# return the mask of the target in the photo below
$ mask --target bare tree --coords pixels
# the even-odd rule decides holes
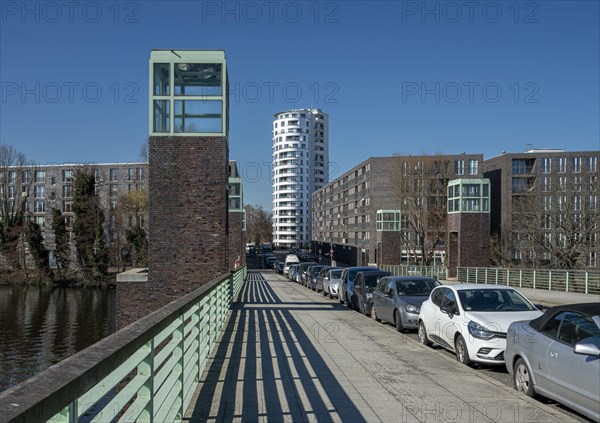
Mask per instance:
[[[428,158],[421,157],[417,158],[399,156],[394,158],[389,169],[391,187],[401,212],[401,238],[403,249],[408,256],[410,262],[416,264],[430,265],[434,262],[435,253],[446,248],[447,210],[446,212],[447,193],[446,189],[450,174],[450,161],[434,157]]]
[[[115,223],[113,241],[117,256],[113,260],[121,261],[121,248],[127,244],[133,263],[137,266],[147,266],[147,235],[144,224],[148,208],[148,193],[144,190],[132,191],[119,197],[115,214]]]
[[[541,176],[522,187],[520,195],[515,195],[513,202],[515,226],[511,234],[513,248],[526,254],[520,261],[533,267],[544,267],[560,269],[571,269],[584,268],[589,265],[589,261],[597,259],[599,253],[598,240],[600,213],[598,198],[599,185],[597,175],[551,174]]]
[[[4,256],[9,268],[13,270],[22,269],[26,270],[27,261],[24,237],[26,225],[27,201],[35,171],[32,164],[28,162],[24,154],[18,151],[10,145],[0,143],[0,251]]]
[[[267,211],[261,205],[245,205],[246,215],[246,227],[247,239],[256,243],[257,244],[268,242],[272,242],[272,213]]]

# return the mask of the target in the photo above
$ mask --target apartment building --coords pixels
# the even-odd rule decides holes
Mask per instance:
[[[309,247],[311,238],[311,225],[312,193],[326,184],[329,179],[328,115],[319,109],[294,109],[274,114],[272,137],[272,151],[273,169],[272,173],[273,201],[273,243],[279,248]]]
[[[491,229],[493,248],[498,264],[515,264],[527,267],[571,268],[598,268],[600,220],[600,208],[598,204],[600,173],[600,151],[586,151],[568,152],[561,149],[531,149],[522,153],[507,153],[484,161],[484,176],[490,180],[493,199],[491,206]]]
[[[336,260],[352,265],[426,263],[439,265],[444,264],[447,239],[447,186],[449,181],[460,179],[482,180],[483,176],[483,154],[459,154],[451,155],[371,157],[313,193],[312,249],[319,254],[331,253]]]

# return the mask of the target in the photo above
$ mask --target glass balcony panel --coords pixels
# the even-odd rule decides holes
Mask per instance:
[[[169,63],[155,63],[153,71],[154,79],[154,95],[170,95]]]
[[[174,66],[174,72],[175,96],[222,96],[222,64],[204,64],[182,63],[176,63]]]
[[[154,122],[153,127],[155,133],[170,133],[170,104],[169,100],[154,100]]]
[[[174,123],[174,131],[177,133],[218,133],[222,132],[222,101],[218,100],[211,101],[197,100],[175,100]]]

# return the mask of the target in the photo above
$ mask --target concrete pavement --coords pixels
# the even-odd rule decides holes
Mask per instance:
[[[569,417],[539,402],[519,394],[511,388],[426,347],[413,340],[299,285],[271,272],[258,273],[250,272],[242,296],[242,301],[232,311],[227,325],[206,369],[184,421],[195,422],[235,421],[240,422],[558,422],[572,421]]]

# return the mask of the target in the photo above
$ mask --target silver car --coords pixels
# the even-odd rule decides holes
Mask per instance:
[[[329,298],[338,297],[339,288],[341,285],[341,279],[343,268],[335,268],[333,269],[329,269],[326,275],[323,279],[323,294],[329,296]]]
[[[529,396],[540,394],[559,402],[596,421],[600,421],[600,303],[589,303],[585,304],[574,304],[550,308],[542,316],[530,321],[520,321],[512,323],[508,328],[505,361],[507,369],[512,376],[515,389]]]
[[[389,322],[395,325],[396,329],[401,332],[407,329],[417,329],[420,308],[423,302],[427,300],[432,290],[441,284],[435,279],[430,277],[414,276],[390,276],[381,279],[372,294],[371,317],[377,321],[381,320]]]

